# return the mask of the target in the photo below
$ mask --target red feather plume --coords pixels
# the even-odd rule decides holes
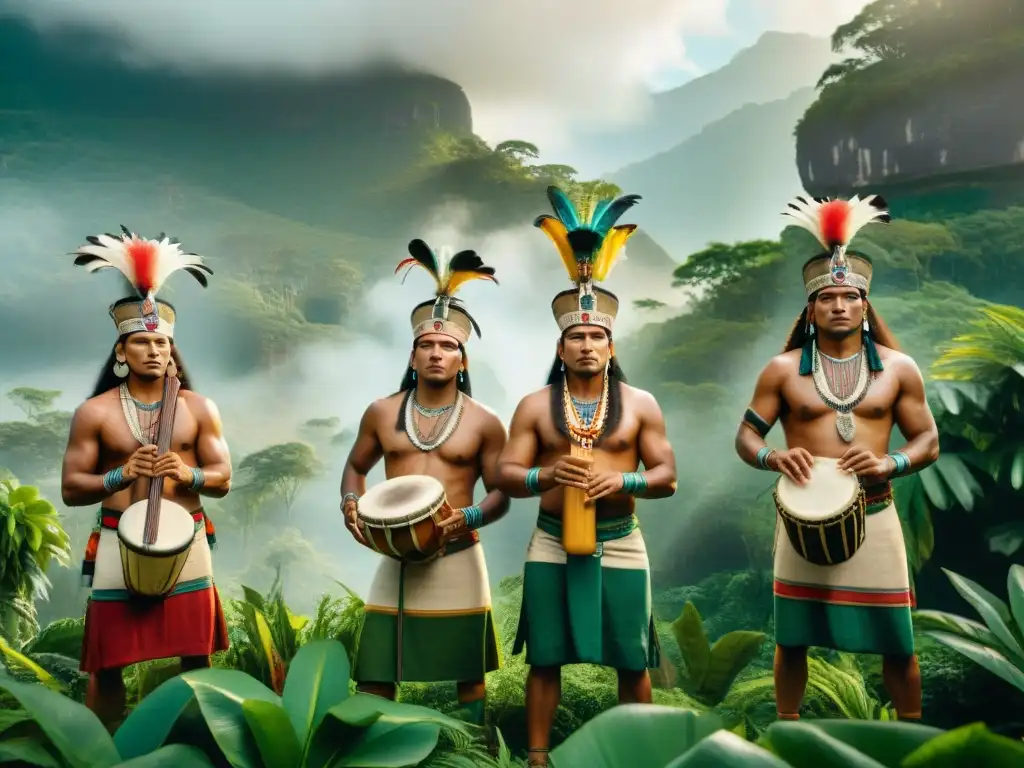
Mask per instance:
[[[819,211],[819,217],[821,236],[824,241],[830,248],[839,245],[845,245],[850,239],[851,206],[844,200],[832,200],[821,204]]]
[[[125,245],[126,254],[133,264],[136,284],[142,295],[147,295],[155,288],[156,280],[158,253],[157,243],[149,240],[133,239],[127,241]]]

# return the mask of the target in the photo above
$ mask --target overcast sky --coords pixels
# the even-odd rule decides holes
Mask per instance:
[[[0,11],[20,14],[43,26],[72,21],[125,32],[132,44],[119,54],[130,59],[189,67],[262,66],[314,69],[341,69],[378,57],[396,58],[449,78],[463,86],[472,101],[476,131],[490,142],[523,135],[552,151],[565,144],[574,130],[641,119],[648,91],[676,86],[696,75],[717,68],[767,30],[799,31],[826,35],[866,4],[867,0],[524,0],[144,0],[4,0]]]

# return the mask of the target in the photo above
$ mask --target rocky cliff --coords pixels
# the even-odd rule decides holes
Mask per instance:
[[[905,97],[852,119],[849,115],[835,120],[817,110],[812,119],[804,119],[797,131],[797,165],[804,188],[813,195],[849,195],[864,187],[874,192],[893,185],[939,183],[945,178],[961,178],[1001,171],[1024,173],[1024,105],[1019,98],[1024,68],[1018,65],[1003,70],[948,80],[945,84],[929,89],[926,94],[909,92]]]

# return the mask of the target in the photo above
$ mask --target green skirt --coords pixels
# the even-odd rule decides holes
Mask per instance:
[[[636,672],[659,666],[660,656],[654,624],[648,561],[645,545],[635,517],[598,522],[598,551],[593,556],[568,556],[562,548],[560,521],[541,512],[529,546],[524,573],[523,601],[513,653],[519,654],[525,645],[527,663],[532,666],[551,667],[580,663],[596,664]]]
[[[353,677],[358,682],[482,682],[487,672],[500,668],[501,661],[498,640],[492,614],[488,576],[482,547],[474,542],[468,548],[453,552],[426,564],[403,564],[389,558],[382,559],[369,593]]]

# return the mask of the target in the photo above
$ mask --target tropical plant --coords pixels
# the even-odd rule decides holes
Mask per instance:
[[[423,707],[398,703],[367,694],[349,694],[349,661],[342,644],[323,639],[306,645],[296,654],[280,697],[250,676],[237,670],[207,669],[189,672],[164,682],[137,706],[111,738],[95,715],[85,707],[45,687],[0,677],[0,688],[11,694],[23,708],[6,719],[23,727],[7,727],[0,739],[0,755],[33,765],[108,768],[115,766],[200,766],[226,763],[245,768],[326,768],[330,766],[398,767],[418,765],[436,751],[441,729],[469,735],[472,727]]]
[[[755,744],[723,728],[721,719],[713,713],[699,714],[657,705],[630,704],[617,707],[594,717],[549,754],[550,768],[711,768],[812,768],[817,764],[836,768],[920,768],[977,764],[1008,766],[1024,762],[1024,744],[990,732],[982,723],[947,731],[912,723],[818,720],[811,722],[774,722]]]
[[[984,623],[940,611],[922,610],[914,612],[915,628],[960,653],[1024,692],[1024,566],[1012,565],[1006,578],[1010,605],[969,579],[945,569],[943,571],[959,594],[976,610]]]
[[[685,668],[680,687],[687,693],[706,705],[715,706],[725,699],[736,677],[757,655],[766,637],[765,633],[745,630],[732,631],[722,636],[712,646],[708,640],[700,614],[691,601],[687,601],[678,617],[671,626],[673,635],[679,648]]]
[[[31,486],[21,486],[15,478],[0,479],[0,602],[0,633],[11,643],[19,644],[39,631],[34,601],[47,599],[50,583],[45,572],[53,560],[64,567],[68,564],[71,552],[69,537],[62,527],[57,511],[51,503],[40,496],[38,488]]]
[[[930,555],[934,540],[932,514],[935,509],[946,511],[956,506],[970,512],[984,495],[1005,498],[1010,509],[1018,509],[1024,485],[1024,310],[1013,306],[994,305],[982,308],[970,331],[959,335],[946,344],[932,367],[933,384],[930,400],[940,432],[940,459],[917,474],[895,481],[898,506],[906,513],[911,533],[908,549],[912,564],[918,568]],[[1009,556],[1024,545],[1024,517],[1020,516],[990,526],[986,532],[991,550]]]

